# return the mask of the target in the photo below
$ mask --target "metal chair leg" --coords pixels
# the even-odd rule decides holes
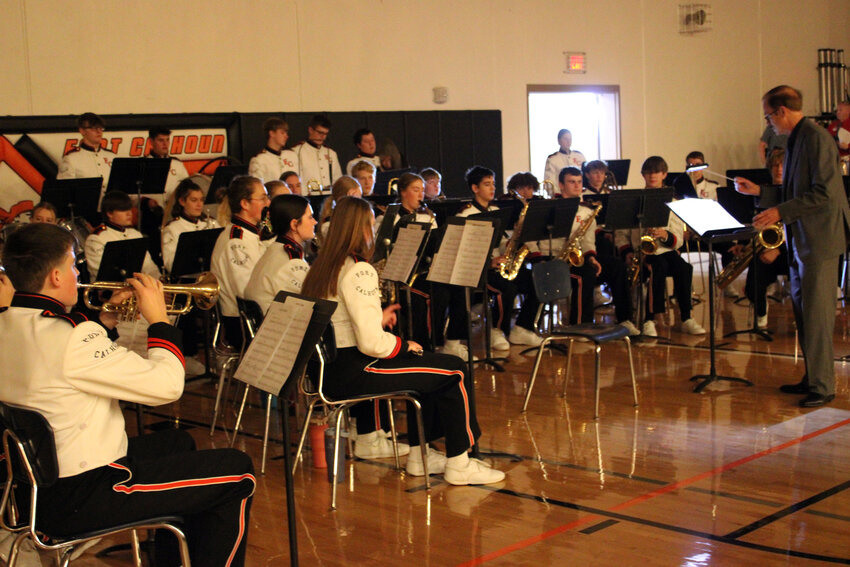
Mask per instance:
[[[398,443],[394,419],[394,415],[392,401],[391,399],[387,399],[388,412],[391,436],[393,446],[395,466],[396,470],[400,470],[401,466],[400,465],[398,450]]]
[[[573,340],[571,337],[568,342],[567,349],[567,362],[563,388],[562,397],[566,398],[567,390],[569,384],[569,380],[571,371],[571,363],[573,348]]]
[[[315,404],[319,401],[318,398],[314,398],[308,406],[304,420],[297,451],[293,463],[293,474],[295,474],[301,455],[305,440],[309,427],[309,421],[312,416]]]
[[[521,412],[525,412],[530,399],[531,393],[533,389],[545,346],[552,340],[552,337],[548,337],[543,339],[542,343],[539,345],[531,377],[528,386]]]
[[[265,467],[267,455],[269,432],[271,411],[272,399],[272,394],[266,394],[266,409],[265,424],[263,442],[263,446],[261,462],[261,474],[265,475]],[[288,407],[285,405],[286,412],[283,412],[282,419],[288,419]],[[284,450],[289,450],[288,448],[284,448]],[[282,403],[279,399],[279,403]]]
[[[594,419],[599,419],[600,385],[601,355],[600,357],[601,349],[601,345],[596,342],[595,349],[595,408]]]
[[[623,338],[626,343],[630,367],[631,378],[633,391],[634,403],[635,408],[639,405],[638,398],[634,368],[633,360],[632,355],[631,342],[628,336]]]
[[[131,551],[133,562],[136,567],[142,567],[141,548],[140,544],[137,530],[131,530]]]
[[[409,401],[414,405],[417,424],[417,429],[419,434],[420,448],[422,456],[426,490],[430,490],[430,476],[428,466],[428,445],[426,441],[425,433],[422,415],[422,410],[421,403],[416,398],[410,398]]]
[[[343,412],[341,409],[336,415],[335,424],[334,452],[332,462],[333,466],[332,477],[332,494],[331,509],[336,510],[337,486],[338,473],[339,465],[338,461],[339,453],[339,448],[341,428],[341,423]]]
[[[235,446],[236,439],[240,428],[243,414],[250,388],[250,386],[246,384],[244,387],[243,394],[233,432],[233,436],[230,443],[231,448]]]
[[[213,435],[215,431],[215,426],[220,408],[223,394],[225,380],[231,363],[233,359],[229,358],[222,364],[222,368],[220,372],[218,386],[210,430],[210,435]]]

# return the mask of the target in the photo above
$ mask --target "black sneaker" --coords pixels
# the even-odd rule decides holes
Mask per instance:
[[[815,393],[810,393],[803,399],[799,403],[800,407],[809,408],[822,406],[830,402],[835,398],[834,394],[827,395],[823,395]]]

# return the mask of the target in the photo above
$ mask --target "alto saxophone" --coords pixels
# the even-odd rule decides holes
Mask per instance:
[[[715,282],[719,289],[723,289],[736,279],[750,263],[752,259],[765,250],[771,250],[779,247],[784,243],[785,237],[781,222],[780,222],[762,229],[756,236],[756,243],[754,247],[752,242],[748,243],[743,249],[741,254],[735,258],[716,276]]]
[[[585,220],[580,222],[579,228],[576,232],[565,244],[560,255],[560,259],[568,262],[574,267],[580,267],[584,265],[585,260],[583,252],[581,248],[581,240],[584,236],[601,210],[603,204],[599,203],[592,205],[581,203],[580,204],[593,209],[590,216]]]
[[[529,251],[526,245],[518,246],[518,240],[529,205],[529,201],[526,201],[505,250],[505,258],[499,265],[498,269],[501,276],[510,281],[516,278],[520,270]]]

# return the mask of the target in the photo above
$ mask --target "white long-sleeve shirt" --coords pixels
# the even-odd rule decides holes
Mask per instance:
[[[239,313],[236,301],[236,297],[244,297],[245,288],[250,278],[254,267],[266,249],[261,242],[257,227],[236,216],[232,222],[227,224],[217,240],[212,253],[211,262],[211,270],[216,276],[220,285],[219,304],[222,315],[232,317],[238,317]]]

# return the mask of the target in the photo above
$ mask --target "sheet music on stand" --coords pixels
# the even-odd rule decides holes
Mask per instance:
[[[492,220],[476,220],[469,218],[453,217],[446,226],[441,246],[434,258],[426,280],[472,288],[478,287],[486,263],[489,259],[492,247],[495,225]]]
[[[235,374],[237,379],[275,396],[282,390],[294,366],[313,314],[314,302],[297,296],[289,296],[283,302],[273,301],[255,337],[248,348]]]
[[[419,254],[429,233],[429,225],[422,223],[411,223],[404,227],[400,228],[382,274],[383,279],[404,283],[408,281],[419,259]]]

